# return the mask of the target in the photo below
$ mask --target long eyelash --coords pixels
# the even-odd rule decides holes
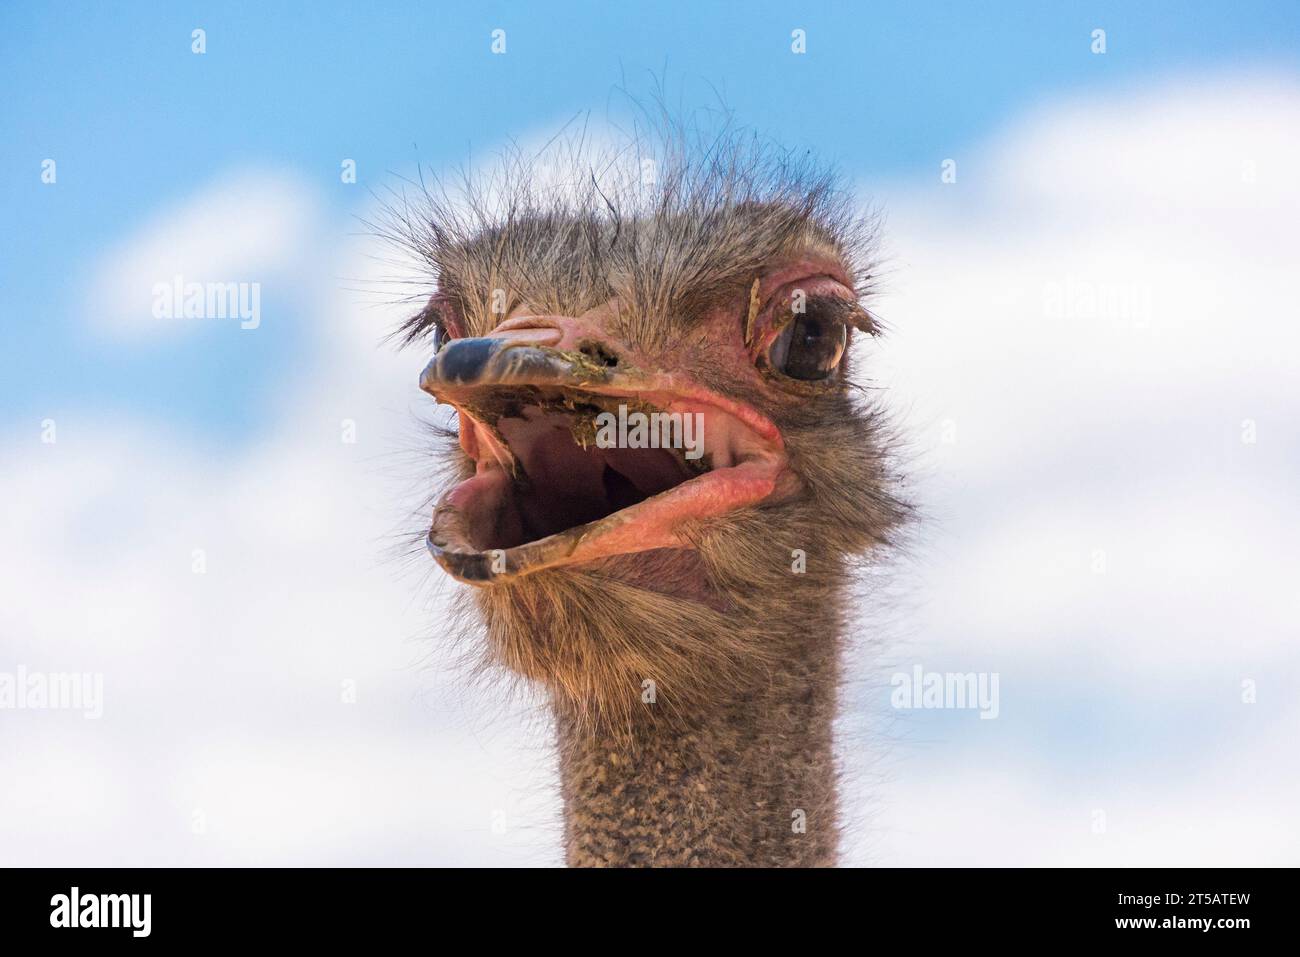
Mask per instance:
[[[806,305],[810,307],[815,301],[820,308],[839,315],[834,316],[847,326],[857,329],[865,334],[875,337],[882,331],[875,319],[859,302],[830,296],[820,296],[808,300]]]
[[[747,349],[752,348],[755,323],[762,304],[759,298],[759,292],[761,284],[761,276],[755,278],[750,290],[749,306],[744,331],[744,342]]]
[[[872,313],[858,303],[853,303],[854,308],[845,320],[847,324],[869,336],[878,337],[883,331],[880,324]]]
[[[401,346],[407,346],[419,340],[428,338],[440,343],[447,339],[447,327],[433,301],[431,299],[421,310],[405,320],[388,334],[385,341],[396,341]]]
[[[437,351],[449,337],[449,333],[448,328],[437,309],[430,309],[428,318],[431,335],[431,339],[434,351]]]

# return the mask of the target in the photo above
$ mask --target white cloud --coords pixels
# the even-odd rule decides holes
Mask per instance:
[[[1291,538],[1300,516],[1293,485],[1300,454],[1291,425],[1300,414],[1300,333],[1292,291],[1300,197],[1292,171],[1300,160],[1300,88],[1294,79],[1256,78],[1166,85],[1137,95],[1076,99],[1040,110],[960,161],[959,184],[894,193],[890,205],[891,294],[880,305],[893,330],[876,366],[915,435],[918,497],[930,516],[912,571],[911,617],[893,659],[938,669],[1002,671],[1002,716],[975,729],[905,715],[900,722],[944,743],[913,750],[878,795],[880,843],[864,841],[857,851],[894,863],[1296,863],[1271,836],[1293,833],[1300,773],[1286,743],[1300,728],[1300,714],[1285,704],[1300,695],[1300,654],[1294,641],[1300,561]],[[1091,801],[1112,814],[1104,839],[1090,833]],[[1267,797],[1240,783],[1268,766]],[[1258,682],[1259,705],[1240,702],[1243,680]]]
[[[186,201],[169,208],[137,228],[105,256],[92,278],[86,311],[94,327],[107,335],[130,336],[165,334],[186,327],[183,321],[154,318],[154,289],[157,284],[172,284],[178,275],[187,283],[264,283],[301,264],[304,249],[311,240],[318,211],[316,198],[300,179],[288,173],[242,170],[210,183]]]
[[[999,719],[886,714],[897,727],[871,747],[891,762],[886,780],[851,775],[850,808],[872,807],[849,859],[882,863],[1295,863],[1297,673],[1294,485],[1300,346],[1285,262],[1295,263],[1300,92],[1286,82],[1259,78],[1073,101],[1033,116],[959,159],[959,185],[887,190],[892,277],[882,310],[895,331],[873,359],[918,440],[918,496],[930,514],[892,661],[1003,673]],[[381,561],[413,476],[388,454],[408,441],[420,357],[376,346],[396,314],[341,293],[302,328],[320,336],[274,396],[264,439],[219,455],[156,421],[125,422],[85,408],[62,419],[56,446],[27,435],[0,437],[6,469],[0,475],[0,666],[104,672],[105,716],[97,722],[58,712],[0,712],[0,862],[13,864],[550,863],[559,859],[553,763],[527,709],[462,686],[437,648],[440,601],[419,597],[429,565],[395,566]],[[174,273],[234,281],[277,274],[301,289],[379,277],[385,267],[312,241],[315,201],[292,177],[240,174],[167,211],[105,256],[95,297],[111,329],[149,327],[149,288]],[[1117,296],[1109,308],[1051,298],[1069,284]],[[858,695],[850,724],[877,733],[875,692]],[[1258,680],[1259,704],[1239,702],[1241,679]],[[865,749],[845,738],[850,771],[864,763]],[[339,440],[343,418],[357,422],[357,445]],[[1245,418],[1258,422],[1258,443],[1241,444]],[[1095,809],[1108,813],[1105,835],[1090,830]],[[357,703],[341,702],[342,682],[356,681]],[[1242,181],[1240,160],[1255,159],[1254,182]],[[193,574],[193,550],[203,549],[207,573]]]
[[[1300,204],[1300,184],[1289,171],[1300,140],[1300,104],[1296,76],[1260,75],[1231,78],[1184,77],[1120,97],[1077,96],[1051,104],[1022,119],[976,165],[992,179],[991,196],[1014,207],[1024,205],[1053,214],[1042,222],[1081,221],[1095,228],[1109,228],[1118,220],[1137,227],[1206,224],[1210,214],[1217,229],[1240,225],[1247,227],[1240,238],[1268,241],[1279,238],[1259,231],[1261,220],[1274,227],[1289,221]]]

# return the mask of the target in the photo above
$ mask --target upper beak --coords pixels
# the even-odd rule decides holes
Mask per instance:
[[[487,337],[454,339],[445,344],[424,369],[420,377],[420,388],[441,400],[449,393],[461,388],[481,386],[569,385],[585,389],[595,385],[611,385],[617,377],[631,385],[629,373],[620,373],[583,353],[561,350],[509,338]]]

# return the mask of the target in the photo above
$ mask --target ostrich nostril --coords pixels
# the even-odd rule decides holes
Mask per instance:
[[[600,343],[588,340],[579,344],[578,351],[599,365],[610,368],[617,367],[620,361],[618,355]]]

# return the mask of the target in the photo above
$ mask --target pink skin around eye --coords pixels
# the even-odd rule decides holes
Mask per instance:
[[[426,308],[436,311],[443,330],[443,339],[463,338],[467,332],[458,308],[449,296],[440,292],[433,294]]]
[[[775,293],[787,284],[796,285],[800,282],[809,282],[824,278],[832,280],[847,291],[853,289],[853,283],[842,265],[833,259],[820,257],[806,257],[772,270],[764,275],[760,284],[759,295],[761,301],[765,302]]]

